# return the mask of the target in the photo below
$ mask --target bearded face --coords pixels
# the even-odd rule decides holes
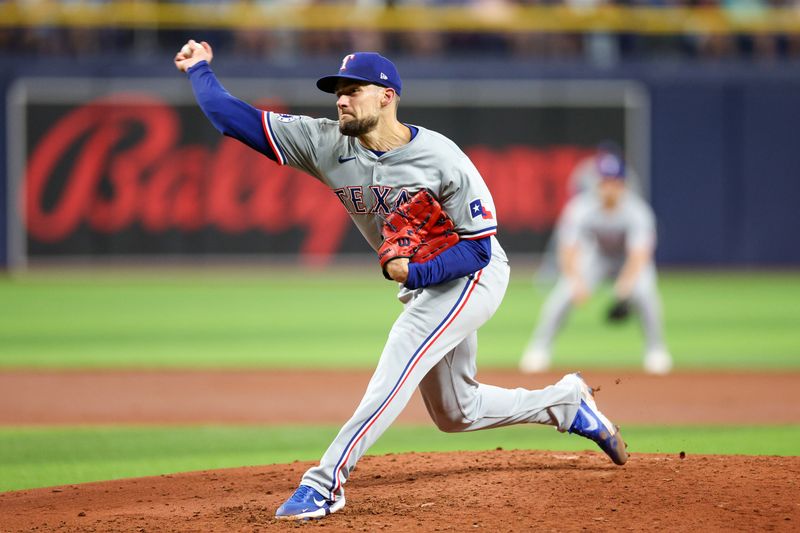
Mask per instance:
[[[378,124],[378,116],[371,116],[358,119],[354,117],[348,117],[344,120],[340,117],[339,126],[340,132],[344,135],[354,137],[364,135],[374,130]]]
[[[344,135],[355,137],[363,136],[375,130],[380,121],[382,106],[381,102],[384,97],[385,88],[364,82],[341,79],[337,85],[336,93],[337,97],[337,104],[340,132]]]

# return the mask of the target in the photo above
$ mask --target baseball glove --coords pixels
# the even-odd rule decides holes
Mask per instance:
[[[626,299],[615,299],[612,304],[608,309],[606,315],[607,322],[618,323],[624,322],[630,316],[630,302]]]
[[[422,263],[430,260],[457,243],[460,237],[454,232],[454,222],[442,209],[440,204],[427,189],[423,189],[408,200],[394,209],[385,220],[381,233],[383,241],[378,251],[379,262],[385,277],[391,279],[386,270],[386,264],[393,259],[408,258],[411,262]]]

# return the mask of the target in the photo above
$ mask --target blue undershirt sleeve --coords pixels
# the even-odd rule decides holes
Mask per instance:
[[[202,61],[186,70],[196,99],[200,107],[211,123],[220,133],[238,140],[273,160],[277,159],[268,143],[262,126],[262,116],[263,112],[229,94],[220,83],[206,61]]]
[[[439,284],[471,274],[485,267],[489,263],[491,256],[491,236],[480,239],[470,240],[462,239],[455,245],[431,260],[424,263],[409,263],[409,271],[405,287],[412,289],[417,289]]]

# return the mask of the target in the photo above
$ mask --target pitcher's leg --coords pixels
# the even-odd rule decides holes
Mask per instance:
[[[404,408],[419,383],[429,370],[468,335],[479,327],[494,313],[502,298],[508,277],[508,265],[497,266],[493,263],[473,278],[463,278],[447,284],[428,289],[407,306],[394,325],[377,367],[363,399],[353,416],[344,426],[323,456],[320,464],[306,471],[301,483],[332,499],[340,497],[343,492],[342,487],[358,460],[389,426]]]
[[[572,383],[560,382],[540,390],[530,390],[522,388],[508,389],[480,383],[475,378],[476,370],[477,334],[472,334],[457,346],[429,371],[420,384],[420,389],[426,408],[439,429],[448,432],[470,431],[523,423],[535,423],[553,425],[562,431],[568,430],[580,403],[580,390]]]
[[[538,423],[554,425],[561,432],[575,433],[593,441],[605,452],[614,463],[621,465],[627,461],[626,445],[619,432],[619,428],[600,412],[594,400],[592,391],[579,374],[567,374],[555,384],[541,390],[509,389],[478,383],[474,378],[474,350],[477,339],[473,336],[458,346],[431,369],[420,385],[426,407],[439,428],[449,432],[471,431],[521,423]]]

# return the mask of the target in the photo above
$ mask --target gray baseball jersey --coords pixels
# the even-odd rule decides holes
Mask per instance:
[[[416,136],[407,144],[379,156],[361,146],[358,139],[341,135],[336,121],[265,112],[262,117],[265,133],[279,163],[292,165],[316,177],[333,190],[373,249],[379,249],[382,217],[419,190],[428,188],[451,217],[461,238],[472,239],[492,236],[492,258],[485,268],[468,276],[416,291],[400,290],[404,309],[393,326],[361,403],[325,452],[318,466],[308,469],[301,482],[333,501],[344,497],[343,485],[360,458],[394,420],[418,387],[435,424],[445,431],[466,431],[529,422],[553,425],[564,432],[571,426],[580,402],[580,390],[568,379],[542,390],[504,389],[476,382],[477,329],[491,317],[503,298],[510,273],[506,256],[496,239],[497,219],[492,198],[477,169],[457,146],[442,135],[420,127]],[[320,393],[329,400],[336,390],[333,381],[331,390]]]
[[[593,247],[602,255],[619,257],[624,256],[629,249],[655,246],[655,219],[651,208],[638,196],[628,191],[623,194],[615,208],[611,211],[604,209],[596,191],[589,191],[577,195],[568,202],[560,219],[557,230],[560,245],[583,244]]]
[[[300,116],[264,112],[263,119],[269,142],[280,163],[289,165],[311,174],[332,189],[370,245],[377,251],[381,243],[380,233],[384,218],[395,206],[404,202],[421,189],[428,188],[452,219],[460,238],[474,239],[496,234],[497,223],[491,195],[478,171],[464,153],[450,140],[438,133],[419,127],[417,135],[407,144],[380,156],[362,147],[355,138],[341,135],[337,121]]]

